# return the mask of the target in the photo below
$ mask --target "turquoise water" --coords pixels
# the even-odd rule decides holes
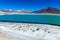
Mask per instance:
[[[1,15],[0,17],[0,21],[10,21],[14,22],[12,21],[17,22],[24,22],[37,23],[42,23],[53,24],[60,25],[60,16],[52,15],[28,15],[24,14],[26,15],[18,14],[16,15]]]

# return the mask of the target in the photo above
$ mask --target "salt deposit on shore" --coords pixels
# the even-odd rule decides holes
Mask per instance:
[[[5,31],[19,35],[17,36],[20,37],[26,40],[34,40],[32,39],[41,40],[60,40],[60,26],[49,25],[45,24],[35,24],[23,23],[9,23],[7,22],[3,23],[5,22],[0,22],[0,29],[4,31]],[[23,35],[22,37],[20,36]],[[24,36],[26,37],[23,37]],[[31,39],[28,39],[29,38]]]
[[[22,39],[12,36],[2,32],[0,32],[0,40],[22,40]]]

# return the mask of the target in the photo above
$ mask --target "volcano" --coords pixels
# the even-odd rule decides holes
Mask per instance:
[[[35,13],[60,13],[60,9],[49,7],[36,11],[33,12]]]

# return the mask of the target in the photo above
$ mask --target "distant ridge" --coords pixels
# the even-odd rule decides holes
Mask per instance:
[[[32,12],[34,13],[60,13],[60,9],[49,7],[36,11]]]
[[[12,12],[17,13],[31,13],[31,11],[22,9],[23,10],[16,10],[8,9],[4,9],[0,11],[5,12],[9,12],[7,13],[11,12],[12,14]]]
[[[8,13],[12,14],[15,14],[20,13],[18,14],[23,13],[29,13],[27,14],[32,13],[46,13],[50,14],[51,13],[56,14],[60,14],[60,9],[55,8],[51,7],[46,7],[48,8],[44,8],[40,10],[34,11],[33,12],[29,10],[23,10],[25,9],[19,10],[7,9],[0,10],[0,14],[7,14],[5,13],[10,14]]]

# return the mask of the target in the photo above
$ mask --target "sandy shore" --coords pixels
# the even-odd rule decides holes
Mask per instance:
[[[0,32],[0,40],[22,40],[22,39],[9,35],[5,33]]]

